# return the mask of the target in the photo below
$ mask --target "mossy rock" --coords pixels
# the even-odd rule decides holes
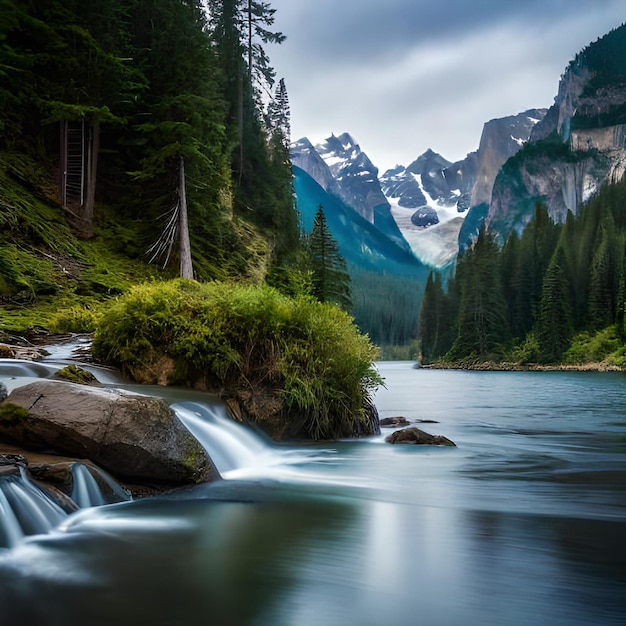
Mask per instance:
[[[68,365],[57,372],[56,376],[75,383],[84,384],[92,384],[98,381],[93,374],[75,365]]]
[[[11,425],[19,424],[26,420],[29,415],[27,410],[21,406],[10,402],[6,402],[0,405],[0,422]]]

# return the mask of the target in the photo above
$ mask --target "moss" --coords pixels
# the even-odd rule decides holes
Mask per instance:
[[[69,365],[56,372],[56,376],[75,383],[84,384],[90,384],[96,382],[96,378],[89,372],[75,365]]]
[[[107,309],[94,335],[93,352],[97,359],[120,367],[129,377],[146,382],[162,382],[160,365],[165,357],[175,363],[168,384],[198,384],[237,398],[254,421],[276,433],[325,439],[371,433],[369,394],[381,381],[372,364],[378,353],[367,337],[361,334],[348,315],[333,305],[320,303],[308,297],[290,298],[267,286],[257,287],[217,282],[202,284],[187,279],[138,285]]]
[[[10,402],[6,402],[0,405],[0,422],[11,425],[19,424],[28,418],[28,411],[21,406]]]

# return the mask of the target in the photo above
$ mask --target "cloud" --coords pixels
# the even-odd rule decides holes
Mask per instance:
[[[622,22],[623,0],[546,0],[475,2],[450,0],[444,4],[417,0],[318,0],[310,3],[291,0],[275,0],[271,5],[277,9],[276,27],[289,37],[281,47],[268,50],[279,77],[285,77],[291,105],[294,140],[305,135],[315,142],[333,133],[350,132],[381,170],[400,162],[407,164],[429,147],[454,161],[477,148],[483,124],[490,119],[515,114],[529,108],[550,106],[557,91],[559,77],[572,57],[583,47]]]

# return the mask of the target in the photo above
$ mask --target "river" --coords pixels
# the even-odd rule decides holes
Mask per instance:
[[[605,625],[626,623],[626,379],[625,373],[555,372],[477,372],[414,369],[412,362],[379,363],[386,385],[374,398],[382,418],[401,415],[413,421],[434,420],[417,426],[455,441],[458,447],[390,446],[380,437],[297,447],[276,445],[252,432],[223,439],[225,480],[164,496],[78,511],[49,533],[28,538],[12,548],[0,551],[0,622],[35,626],[164,625],[215,624],[230,626],[310,626]],[[194,421],[218,409],[198,407],[198,395],[181,392],[171,400]]]

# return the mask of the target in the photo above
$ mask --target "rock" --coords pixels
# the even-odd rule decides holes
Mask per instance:
[[[13,390],[4,403],[20,406],[28,411],[28,418],[21,420],[0,420],[0,436],[11,439],[28,449],[49,450],[74,457],[89,459],[119,479],[130,479],[141,482],[177,485],[204,481],[219,477],[203,448],[178,419],[162,399],[109,388],[99,388],[61,381],[41,380]]]
[[[12,359],[15,358],[15,353],[12,347],[9,345],[2,343],[0,343],[0,358],[8,358]]]
[[[81,384],[92,384],[97,383],[96,377],[91,373],[74,364],[70,364],[55,373],[55,377],[64,379],[73,382]]]
[[[11,466],[9,465],[18,466],[24,466],[24,467],[28,464],[26,459],[23,455],[19,454],[0,454],[0,466]]]
[[[422,206],[412,215],[411,220],[414,225],[421,228],[425,228],[439,223],[439,218],[436,210],[428,206]]]
[[[8,391],[7,388],[4,383],[0,382],[0,402],[1,402],[6,399],[8,395]]]
[[[11,345],[3,343],[0,343],[0,358],[17,359],[39,361],[49,354],[45,349],[32,346]]]
[[[443,436],[437,435],[432,435],[414,427],[404,429],[396,431],[384,439],[386,442],[394,444],[438,445],[449,446],[455,447],[455,444],[450,440]]]
[[[407,426],[411,423],[408,419],[402,416],[397,416],[399,417],[394,417],[384,418],[380,420],[380,426],[387,428],[401,426]]]

